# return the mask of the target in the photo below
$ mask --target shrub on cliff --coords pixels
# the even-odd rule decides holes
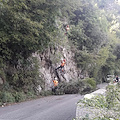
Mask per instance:
[[[92,78],[87,78],[83,80],[79,80],[68,82],[61,82],[58,86],[58,88],[56,92],[58,94],[75,94],[79,93],[83,94],[88,93],[95,89],[96,87],[96,83],[94,79]]]

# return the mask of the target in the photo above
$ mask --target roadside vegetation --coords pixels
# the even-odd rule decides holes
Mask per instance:
[[[84,94],[89,93],[95,90],[96,90],[96,81],[92,78],[87,78],[82,80],[76,80],[76,83],[75,81],[67,82],[61,82],[58,86],[58,87],[55,92],[53,92],[50,90],[46,91],[42,90],[40,93],[36,90],[31,90],[30,87],[28,92],[28,88],[25,89],[27,90],[26,93],[21,89],[20,91],[18,88],[19,91],[12,90],[9,85],[5,85],[0,92],[0,105],[2,106],[13,103],[20,102],[28,100],[35,99],[42,97],[42,96],[55,95],[72,94]]]
[[[77,119],[80,120],[119,120],[120,118],[120,113],[119,115],[120,111],[120,84],[118,83],[117,85],[111,84],[107,86],[105,95],[97,95],[93,97],[90,99],[84,98],[84,99],[79,101],[79,103],[83,103],[80,105],[83,106],[87,109],[91,108],[89,109],[93,111],[92,112],[88,114],[83,118]],[[91,116],[93,117],[89,117],[89,114],[94,114],[95,117]]]
[[[69,82],[61,82],[58,87],[55,94],[79,94],[77,93],[82,94],[89,93],[95,90],[96,90],[96,80],[95,82],[94,78],[88,78],[81,80],[76,80],[75,82],[75,80],[68,83]]]

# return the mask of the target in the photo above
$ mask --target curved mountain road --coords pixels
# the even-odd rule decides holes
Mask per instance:
[[[78,95],[60,95],[58,96],[50,96],[42,98],[35,100],[25,102],[10,106],[7,106],[3,108],[1,106],[0,111],[0,120],[73,120],[71,119],[75,118],[76,110],[76,106],[77,102],[84,96]]]
[[[58,95],[45,97],[38,99],[29,101],[16,104],[9,106],[4,107],[0,107],[0,120],[73,120],[71,119],[75,118],[76,112],[76,106],[78,101],[84,97],[78,94],[73,94],[71,95]],[[107,84],[103,84],[99,86],[101,88],[105,86]]]

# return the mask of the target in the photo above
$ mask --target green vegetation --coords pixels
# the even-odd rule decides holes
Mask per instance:
[[[109,2],[103,2],[102,0],[98,1],[85,1],[83,0],[82,3],[81,7],[74,11],[72,17],[70,17],[72,26],[71,33],[69,36],[69,38],[72,42],[75,47],[76,47],[75,53],[75,59],[77,63],[79,68],[82,69],[83,73],[86,71],[88,72],[90,77],[94,77],[98,83],[99,82],[102,80],[105,81],[105,76],[108,74],[119,74],[119,72],[116,73],[116,67],[117,65],[115,64],[117,60],[116,57],[115,53],[117,53],[118,52],[114,52],[115,48],[118,50],[114,45],[118,40],[114,32],[113,32],[109,34],[109,29],[111,28],[112,24],[114,18],[112,16],[113,15],[115,14],[111,14],[111,22],[109,19],[107,15],[110,15],[110,13],[103,8],[101,6],[102,3],[102,6],[108,6],[109,8]],[[111,0],[110,4],[113,4]],[[116,20],[117,22],[117,17]],[[114,39],[113,37],[114,35]]]
[[[1,98],[0,96],[2,102],[18,102],[26,99],[27,97],[30,98],[34,97],[36,94],[36,88],[39,83],[41,85],[43,90],[44,90],[44,82],[41,77],[40,79],[38,68],[39,70],[39,65],[37,59],[31,57],[32,53],[38,51],[42,52],[47,46],[50,41],[50,35],[54,33],[55,27],[53,24],[55,15],[54,14],[56,10],[55,10],[57,6],[54,5],[54,1],[52,2],[48,1],[48,2],[44,1],[34,0],[27,1],[23,0],[7,0],[9,1],[0,0],[0,54],[0,77],[5,81],[4,85],[0,86],[1,92]],[[8,100],[11,99],[10,101]]]
[[[78,94],[78,93],[82,94],[89,93],[96,89],[96,80],[95,82],[94,78],[85,78],[87,79],[73,81],[69,82],[61,82],[58,86],[57,90],[56,90],[55,94]]]
[[[95,83],[101,83],[102,81],[106,81],[107,74],[120,74],[120,32],[119,28],[120,9],[120,5],[116,3],[112,0],[93,0],[89,1],[83,0],[73,0],[75,1],[67,0],[27,0],[29,1],[21,0],[0,0],[0,64],[0,78],[3,80],[4,84],[0,86],[0,102],[18,102],[24,100],[28,98],[34,98],[37,94],[36,89],[37,85],[41,85],[43,92],[41,95],[46,95],[51,93],[44,92],[45,86],[45,81],[39,75],[39,64],[36,58],[31,55],[36,52],[41,53],[50,48],[55,51],[51,56],[50,54],[51,66],[57,63],[62,55],[60,51],[55,52],[58,47],[63,46],[68,50],[72,50],[75,54],[74,59],[77,64],[77,68],[81,70],[81,74],[85,75],[86,72],[90,78],[84,80],[88,84],[84,92],[95,88]],[[79,92],[79,83],[75,82],[76,83],[68,83],[64,89],[66,92],[64,93],[75,93]],[[70,30],[65,36],[65,27],[68,23],[70,26]],[[72,91],[68,89],[71,87]]]
[[[119,84],[115,85],[111,84],[112,85],[108,85],[106,89],[107,91],[106,90],[106,95],[104,96],[105,95],[100,95],[94,96],[94,97],[90,99],[86,99],[80,100],[80,103],[83,103],[85,107],[91,107],[94,112],[94,108],[96,112],[97,110],[98,112],[96,114],[96,118],[92,119],[93,120],[111,120],[111,119],[115,120],[119,120],[120,116],[119,114],[120,110],[120,91]],[[88,120],[91,120],[89,117]]]

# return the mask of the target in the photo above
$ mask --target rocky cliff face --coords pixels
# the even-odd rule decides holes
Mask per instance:
[[[34,57],[38,57],[37,58],[39,62],[39,69],[40,77],[42,77],[44,79],[45,83],[45,90],[47,90],[51,89],[53,85],[53,81],[55,77],[56,77],[58,81],[64,81],[68,82],[72,80],[76,80],[80,78],[83,78],[83,76],[80,69],[77,68],[77,63],[75,63],[74,55],[75,55],[74,51],[71,47],[69,40],[66,33],[65,26],[63,25],[68,25],[69,21],[65,18],[61,20],[60,18],[56,18],[56,26],[58,29],[58,35],[56,38],[52,38],[57,40],[55,41],[53,41],[52,47],[50,47],[40,54],[36,52],[37,53],[33,54]],[[66,60],[66,64],[64,68],[64,72],[61,72],[61,71],[59,68],[56,72],[55,69],[60,66],[61,62],[64,58]],[[84,76],[87,76],[87,72],[86,72]]]
[[[57,45],[57,47],[53,49],[54,48],[49,48],[41,54],[37,53],[33,54],[34,57],[37,57],[40,67],[39,65],[39,70],[40,76],[44,79],[45,83],[45,90],[48,90],[52,88],[53,84],[53,82],[52,82],[54,79],[56,77],[58,81],[64,81],[68,82],[72,80],[77,80],[80,76],[81,78],[81,71],[77,69],[76,64],[74,60],[74,52],[71,52],[73,51],[67,49],[64,47],[58,47]],[[55,70],[59,65],[60,67],[61,61],[62,60],[64,60],[62,59],[66,59],[66,64],[64,68],[64,71],[61,71],[59,68],[57,71]]]

